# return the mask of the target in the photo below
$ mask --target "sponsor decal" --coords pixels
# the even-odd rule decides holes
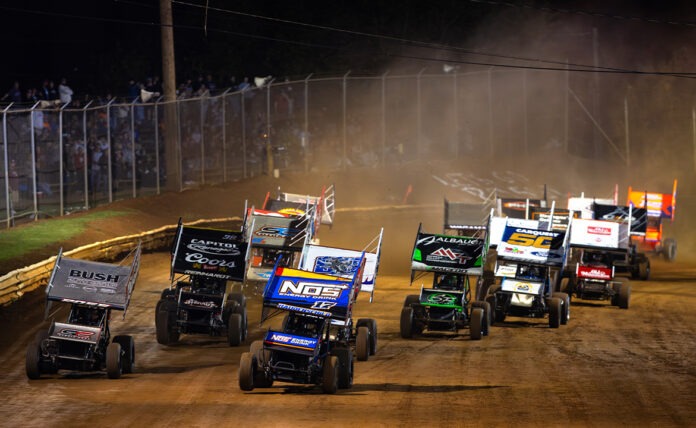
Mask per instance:
[[[505,246],[503,249],[504,252],[507,253],[520,254],[524,254],[525,252],[525,251],[516,247]]]
[[[596,279],[605,280],[611,280],[612,276],[612,269],[608,268],[593,267],[583,266],[578,266],[578,276],[584,278]]]
[[[278,211],[279,213],[287,215],[296,216],[300,217],[301,216],[305,214],[305,211],[297,208],[291,208],[287,207],[289,208],[283,208]]]
[[[185,305],[213,309],[217,308],[218,306],[215,302],[209,301],[202,301],[196,300],[192,298],[189,298],[183,302]]]
[[[443,236],[431,235],[425,237],[418,240],[416,245],[429,245],[435,243],[451,243],[455,244],[472,246],[473,245],[480,245],[482,240],[462,237]]]
[[[62,302],[69,303],[73,303],[86,305],[107,308],[105,307],[109,307],[112,305],[106,304],[98,303],[81,300],[71,299],[65,298],[60,300]]]
[[[294,236],[300,233],[300,230],[291,228],[284,227],[268,226],[264,226],[255,231],[255,235],[260,236],[266,237],[283,238],[289,238]]]
[[[517,291],[528,292],[530,289],[529,285],[524,283],[517,283],[516,285],[515,283],[515,288]]]
[[[278,290],[278,295],[306,297],[318,297],[330,299],[336,299],[341,296],[342,291],[348,289],[348,286],[344,285],[328,284],[323,284],[312,282],[299,281],[295,282],[291,280],[283,280]]]
[[[351,275],[359,269],[361,260],[360,258],[350,257],[321,256],[316,258],[315,263],[314,272],[321,273],[326,273],[334,275]]]
[[[588,226],[587,231],[588,234],[605,235],[611,235],[612,230],[608,227],[594,226]]]
[[[317,343],[316,339],[309,338],[305,338],[294,336],[287,335],[279,333],[272,333],[268,341],[275,344],[292,347],[306,348],[313,349]]]
[[[285,304],[280,302],[277,306],[279,309],[297,312],[309,314],[324,317],[329,317],[332,315],[331,312],[324,311]]]
[[[456,262],[460,263],[464,263],[472,258],[462,252],[458,252],[448,248],[441,247],[437,250],[431,253],[431,255],[449,259]],[[430,259],[430,257],[427,258]]]
[[[204,240],[192,238],[187,246],[188,249],[196,252],[214,255],[224,256],[236,256],[241,253],[235,244]]]
[[[83,291],[92,293],[96,293],[97,292],[97,288],[93,286],[86,286],[82,287]]]
[[[235,261],[229,261],[222,259],[216,259],[207,257],[200,253],[187,253],[184,260],[189,263],[212,266],[218,268],[233,268],[237,265]]]
[[[457,297],[451,294],[441,294],[436,294],[428,295],[427,300],[428,303],[444,305],[453,305],[457,304]]]
[[[312,309],[325,310],[329,310],[335,306],[336,306],[336,302],[318,301],[313,303],[312,308]]]
[[[74,278],[79,278],[98,281],[103,282],[109,282],[118,283],[120,275],[114,275],[97,272],[85,271],[77,269],[71,269],[69,273],[69,277]]]
[[[84,331],[71,328],[64,328],[54,334],[57,336],[73,339],[81,340],[86,341],[91,341],[95,333],[91,331]]]

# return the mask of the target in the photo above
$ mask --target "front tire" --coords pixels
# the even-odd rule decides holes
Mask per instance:
[[[111,379],[117,379],[121,377],[122,371],[122,349],[120,343],[113,342],[108,345],[106,355],[106,366],[107,376]]]
[[[370,343],[369,334],[369,330],[367,326],[361,326],[357,328],[356,341],[356,353],[358,361],[367,361],[369,358]]]
[[[353,384],[353,376],[354,364],[352,352],[350,348],[341,347],[334,349],[333,354],[338,358],[338,388],[345,389],[351,388]]]
[[[255,366],[256,362],[254,357],[250,352],[246,352],[241,354],[238,374],[239,386],[242,391],[252,391],[254,388],[254,376]]]
[[[628,309],[630,301],[631,289],[630,285],[624,283],[620,285],[617,301],[617,306],[621,309]]]
[[[481,307],[476,307],[471,310],[469,326],[471,340],[480,340],[483,334],[483,324],[485,323],[484,316],[484,311]]]
[[[561,323],[562,311],[562,301],[558,298],[554,297],[549,299],[548,307],[549,315],[549,328],[559,328]]]
[[[27,347],[25,364],[26,370],[26,374],[29,379],[34,380],[39,379],[41,375],[40,360],[41,344],[37,341],[32,341]]]
[[[411,306],[407,306],[402,308],[400,320],[400,334],[402,338],[407,339],[411,338],[413,336],[414,326],[414,310]]]
[[[238,346],[241,344],[243,335],[243,319],[241,314],[237,313],[231,313],[228,320],[228,328],[227,332],[228,342],[229,346]]]
[[[322,391],[327,394],[333,394],[337,392],[338,386],[338,358],[335,356],[327,356],[325,359],[323,368],[322,373]]]
[[[122,361],[122,370],[124,374],[128,374],[132,373],[134,369],[135,359],[135,350],[134,341],[132,336],[126,335],[121,335],[114,337],[113,342],[120,344],[121,348],[123,352]]]
[[[377,324],[376,320],[371,318],[365,319],[358,319],[356,326],[359,327],[364,325],[368,327],[370,335],[369,334],[370,340],[370,350],[369,352],[371,356],[376,354],[377,346]]]
[[[561,325],[567,325],[570,318],[570,298],[568,294],[558,292],[560,293],[554,293],[554,297],[559,298],[562,303],[561,316],[560,321]]]

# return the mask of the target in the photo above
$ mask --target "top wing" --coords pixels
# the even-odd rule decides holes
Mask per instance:
[[[199,275],[241,282],[244,278],[247,243],[243,241],[242,232],[239,232],[217,229],[186,226],[179,224],[172,251],[172,275],[176,273],[188,275]]]
[[[126,310],[129,304],[139,269],[141,249],[139,244],[133,253],[133,259],[130,265],[121,265],[62,257],[62,251],[56,260],[46,291],[48,300],[88,304],[122,310]]]
[[[451,235],[422,233],[419,227],[412,255],[411,269],[421,271],[444,272],[480,275],[482,268],[482,257],[485,239]]]

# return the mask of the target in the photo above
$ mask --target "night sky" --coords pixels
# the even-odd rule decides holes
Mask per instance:
[[[398,64],[400,68],[417,70],[427,67],[442,67],[446,63],[468,66],[493,64],[534,66],[565,62],[591,65],[596,57],[602,66],[633,70],[696,72],[693,50],[696,27],[696,4],[692,1],[485,1],[481,0],[389,1],[342,0],[336,1],[256,1],[192,0],[173,2],[177,72],[177,82],[210,72],[223,86],[231,76],[266,76],[303,78],[309,74],[343,75],[348,69],[354,74],[377,74]],[[18,0],[2,2],[3,66],[0,70],[0,96],[17,80],[23,88],[41,85],[42,80],[66,77],[76,93],[126,95],[128,79],[143,80],[148,76],[161,75],[159,0]],[[599,46],[593,50],[590,34],[595,27],[600,35]]]

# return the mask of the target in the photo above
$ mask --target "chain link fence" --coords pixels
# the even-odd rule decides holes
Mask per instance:
[[[166,187],[181,190],[209,184],[218,184],[274,172],[373,167],[422,159],[461,159],[464,164],[473,158],[537,156],[548,152],[614,160],[625,164],[653,158],[658,150],[662,160],[674,167],[693,171],[696,157],[682,155],[696,153],[696,115],[691,107],[670,105],[669,98],[693,90],[691,81],[679,82],[664,90],[631,91],[631,82],[622,77],[583,77],[561,72],[489,69],[465,73],[424,73],[402,75],[314,77],[296,81],[268,82],[263,86],[236,92],[230,90],[207,97],[179,99],[175,102],[175,140],[178,156],[166,157],[165,103],[160,100],[98,103],[93,102],[81,107],[45,105],[1,107],[0,216],[8,228],[17,222],[64,215],[123,199],[158,194]],[[167,159],[178,159],[178,183],[169,183]],[[598,87],[609,88],[598,103]],[[660,126],[670,127],[660,138]]]

